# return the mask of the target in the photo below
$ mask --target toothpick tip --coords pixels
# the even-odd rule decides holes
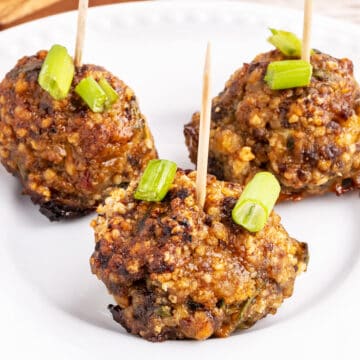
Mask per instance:
[[[311,31],[312,13],[312,0],[304,0],[304,14],[303,33],[302,52],[301,56],[302,60],[309,62],[310,62],[311,47],[310,46]]]
[[[211,84],[211,43],[208,42],[206,50],[203,78],[202,104],[200,113],[199,136],[197,164],[196,189],[196,196],[199,207],[203,208],[204,206],[206,195],[207,176],[208,158],[211,117]]]
[[[82,65],[82,54],[84,45],[85,33],[86,22],[88,5],[89,4],[89,0],[79,0],[78,5],[78,11],[77,30],[74,61],[76,67],[77,66],[78,67]]]

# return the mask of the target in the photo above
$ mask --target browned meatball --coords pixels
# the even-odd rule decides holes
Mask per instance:
[[[241,192],[241,185],[217,181],[213,175],[208,177],[206,204],[203,211],[196,205],[195,188],[196,172],[185,172],[178,169],[173,185],[163,201],[155,203],[134,200],[133,194],[137,184],[134,180],[127,189],[116,189],[98,209],[98,218],[91,223],[95,231],[96,245],[91,260],[92,272],[105,283],[108,290],[114,297],[117,305],[109,307],[115,320],[125,327],[127,331],[152,341],[189,338],[194,339],[205,339],[212,336],[224,338],[237,329],[247,328],[270,313],[274,315],[284,299],[291,296],[296,276],[307,269],[307,245],[299,242],[289,236],[280,223],[280,217],[273,212],[263,230],[252,235],[231,220],[231,211]]]
[[[347,59],[337,59],[316,51],[311,57],[313,72],[311,84],[307,87],[276,91],[272,91],[264,81],[264,76],[269,62],[284,59],[283,55],[276,50],[257,56],[250,64],[246,64],[232,75],[226,84],[225,89],[213,101],[209,164],[209,172],[215,174],[218,178],[244,184],[257,172],[265,169],[272,172],[282,184],[282,198],[299,199],[307,195],[321,194],[330,191],[335,191],[339,194],[360,186],[360,91],[353,74],[353,63]],[[186,125],[184,131],[191,160],[195,163],[197,153],[199,114],[195,113],[190,123]]]
[[[84,65],[76,69],[75,75],[69,95],[62,101],[55,100],[39,86],[37,79],[47,51],[40,51],[35,56],[21,58],[17,64],[6,76],[0,85],[0,159],[7,170],[18,177],[22,183],[24,193],[30,195],[34,203],[40,204],[40,211],[52,220],[82,215],[96,208],[114,186],[126,186],[132,179],[137,177],[149,160],[157,156],[152,136],[149,130],[144,117],[140,112],[134,92],[123,82],[101,67],[93,65]],[[98,81],[103,76],[119,94],[119,99],[110,109],[102,113],[93,113],[74,91],[74,87],[86,76],[91,76]]]

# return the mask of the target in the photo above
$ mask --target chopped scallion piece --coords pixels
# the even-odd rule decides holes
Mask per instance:
[[[153,201],[161,201],[166,195],[174,179],[176,173],[177,167],[176,163],[168,160],[150,160],[140,180],[137,188],[133,197],[138,200]]]
[[[263,229],[274,206],[278,198],[280,191],[280,186],[278,181],[273,174],[266,172],[259,172],[254,177],[246,186],[232,211],[232,218],[234,222],[251,232],[257,232]]]
[[[73,61],[65,47],[58,45],[53,45],[49,51],[42,65],[38,80],[39,85],[55,99],[60,100],[66,97],[70,89],[74,74],[74,66]]]
[[[93,112],[102,112],[104,109],[105,103],[107,99],[107,95],[99,84],[91,77],[83,78],[75,88],[75,92],[81,97]]]
[[[109,107],[115,103],[119,97],[118,93],[117,93],[105,78],[101,78],[98,83],[105,93],[106,93],[107,99],[104,106]]]
[[[266,74],[264,79],[272,90],[286,89],[291,88],[306,86],[310,84],[312,73],[312,65],[304,60],[286,60],[280,61],[271,62],[268,66]]]
[[[293,33],[286,31],[282,30],[278,30],[269,28],[273,35],[266,39],[286,56],[295,57],[301,57],[301,53],[302,43],[300,39]]]

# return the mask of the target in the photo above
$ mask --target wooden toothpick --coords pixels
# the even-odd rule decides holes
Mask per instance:
[[[74,59],[75,67],[76,65],[78,67],[82,65],[82,55],[85,36],[85,32],[87,13],[88,5],[89,1],[87,0],[79,0],[78,9],[77,33],[76,40],[75,55]]]
[[[196,192],[197,202],[202,209],[204,206],[206,194],[207,174],[209,145],[210,130],[211,116],[211,44],[208,42],[203,77],[202,103],[200,116],[198,149],[197,160]]]
[[[310,44],[311,33],[312,13],[312,0],[304,0],[304,19],[303,30],[302,51],[301,58],[305,61],[310,62],[310,55],[311,51]]]

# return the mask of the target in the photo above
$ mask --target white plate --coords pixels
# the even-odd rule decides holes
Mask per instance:
[[[18,182],[1,168],[0,173],[0,231],[1,235],[0,262],[0,359],[101,359],[129,356],[133,359],[164,357],[175,359],[191,358],[258,359],[266,357],[281,359],[328,358],[355,358],[351,354],[358,349],[359,304],[360,204],[357,193],[337,198],[333,195],[279,206],[283,221],[292,236],[309,243],[311,258],[308,272],[297,280],[294,296],[285,302],[276,316],[269,316],[251,329],[224,339],[213,339],[203,342],[183,341],[154,344],[127,334],[112,320],[106,307],[112,300],[101,283],[90,272],[88,260],[94,247],[92,230],[88,226],[91,216],[77,221],[51,223],[37,211],[28,198],[21,196]],[[190,167],[182,135],[183,124],[189,120],[193,111],[199,108],[202,66],[206,42],[210,38],[213,44],[214,93],[220,91],[229,75],[245,61],[250,61],[257,53],[271,48],[266,42],[269,26],[284,28],[301,33],[302,17],[298,12],[243,3],[136,3],[90,9],[84,57],[86,62],[103,65],[134,88],[140,100],[142,110],[148,117],[161,157],[174,159],[181,166]],[[0,77],[12,68],[19,57],[60,42],[73,50],[76,13],[69,13],[34,22],[0,33]],[[360,51],[360,27],[314,16],[313,46],[338,56],[347,56],[353,59],[358,70]]]

